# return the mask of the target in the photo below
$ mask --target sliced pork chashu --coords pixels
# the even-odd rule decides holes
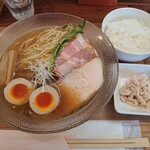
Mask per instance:
[[[60,54],[58,56],[56,60],[56,66],[58,66],[62,64],[66,61],[72,56],[76,53],[83,49],[85,49],[87,47],[92,47],[92,45],[87,41],[89,40],[87,40],[80,34],[78,34],[75,38],[68,46],[64,48]]]
[[[68,74],[63,78],[58,81],[57,84],[60,89],[61,93],[61,103],[65,102],[66,104],[62,106],[63,108],[63,106],[67,107],[68,106],[67,110],[68,112],[69,113],[80,106],[81,105],[85,102],[101,87],[103,83],[103,69],[102,62],[100,58],[94,58],[94,59],[77,69]],[[68,99],[68,101],[66,100],[64,99]]]
[[[83,49],[80,51],[76,53],[66,61],[62,64],[56,67],[55,72],[58,76],[62,77],[71,72],[71,71],[80,67],[86,63],[90,61],[94,58],[96,57],[96,55],[94,49],[87,47],[84,49]]]

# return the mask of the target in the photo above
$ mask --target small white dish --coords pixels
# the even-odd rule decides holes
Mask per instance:
[[[150,116],[150,109],[141,108],[128,105],[129,104],[123,103],[120,99],[120,97],[119,90],[124,83],[129,79],[135,76],[140,75],[145,75],[149,77],[150,77],[150,65],[136,64],[126,64],[120,63],[119,66],[119,76],[118,81],[114,94],[114,105],[115,109],[118,113],[125,114],[139,115],[143,115]]]

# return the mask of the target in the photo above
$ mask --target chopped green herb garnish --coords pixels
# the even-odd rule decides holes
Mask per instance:
[[[68,27],[68,24],[67,24],[62,27],[64,29]]]
[[[86,20],[83,20],[82,24],[81,24],[74,26],[74,28],[69,32],[67,36],[62,39],[61,40],[54,48],[53,54],[50,60],[50,70],[48,71],[52,72],[54,69],[55,64],[56,60],[57,57],[59,53],[62,46],[69,41],[75,36],[79,33],[83,33],[83,29],[86,23]],[[64,25],[63,28],[64,29],[69,25]]]

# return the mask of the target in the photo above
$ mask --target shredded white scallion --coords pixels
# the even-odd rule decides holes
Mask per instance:
[[[35,64],[29,63],[29,65],[27,69],[31,70],[30,71],[34,72],[34,75],[31,80],[35,85],[36,86],[38,84],[42,84],[44,86],[48,83],[46,82],[52,83],[52,80],[55,80],[54,76],[53,78],[54,74],[55,73],[49,72],[49,68],[50,64],[49,64],[50,62],[38,60],[37,59]]]
[[[52,81],[56,81],[54,77],[57,76],[54,73],[49,71],[50,63],[49,61],[42,61],[36,60],[36,64],[29,63],[29,65],[27,69],[31,69],[29,70],[31,71],[35,74],[34,75],[31,80],[31,82],[35,83],[34,84],[34,88],[35,86],[36,88],[37,84],[41,84],[42,86],[42,92],[46,91],[45,90],[45,88],[47,84],[52,84],[50,85],[56,88],[58,92],[60,97],[61,97],[61,92],[58,86],[54,83],[52,83]]]

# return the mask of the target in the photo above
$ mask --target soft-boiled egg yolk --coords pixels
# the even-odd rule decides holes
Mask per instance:
[[[26,98],[30,90],[26,85],[22,84],[17,84],[13,86],[10,90],[10,95],[16,99],[22,99]]]
[[[43,109],[49,109],[53,107],[54,107],[55,102],[52,94],[47,92],[43,92],[43,93],[38,94],[35,99],[35,103],[37,107],[40,107],[38,108],[42,110]]]
[[[50,113],[51,112],[58,106],[59,102],[59,97],[58,93],[53,87],[49,86],[43,86],[45,87],[41,87],[33,91],[31,95],[30,94],[29,102],[30,106],[35,113],[43,115],[44,114]]]
[[[6,87],[4,89],[4,95],[7,101],[13,104],[18,105],[22,105],[28,102],[30,93],[31,93],[33,89],[33,86],[32,82],[29,81],[25,79],[21,78],[17,78],[8,83]]]

